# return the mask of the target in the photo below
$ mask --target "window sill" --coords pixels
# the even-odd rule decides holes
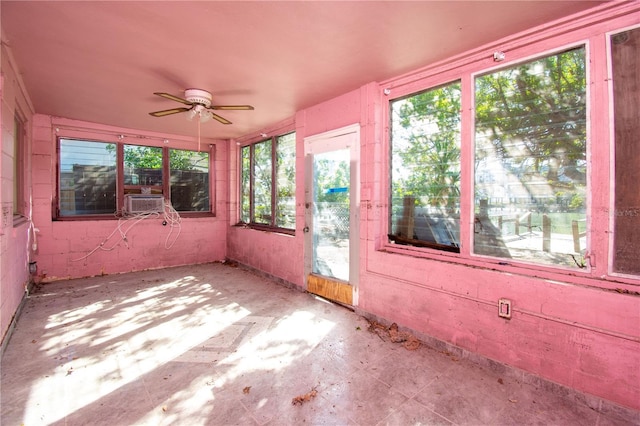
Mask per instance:
[[[273,227],[265,225],[255,224],[249,224],[240,222],[232,226],[238,228],[252,229],[253,230],[267,232],[294,236],[296,230],[292,229]]]
[[[512,259],[497,258],[475,254],[465,255],[427,248],[398,244],[389,241],[381,246],[377,251],[391,255],[409,256],[427,261],[432,261],[488,270],[541,279],[583,285],[608,291],[614,291],[625,290],[636,291],[640,285],[640,277],[627,276],[623,277],[616,274],[597,275],[591,266],[584,269],[530,263]]]
[[[67,216],[54,217],[52,221],[93,221],[112,220],[116,220],[124,218],[131,218],[136,216],[126,216],[111,214],[105,215],[89,215]],[[216,217],[215,213],[207,212],[177,212],[182,219],[199,218],[214,218]],[[159,212],[157,217],[162,217],[164,213]]]
[[[437,250],[446,252],[459,253],[461,248],[457,247],[459,246],[442,244],[438,243],[406,238],[400,236],[389,234],[388,236],[389,240],[397,245],[408,247],[423,248],[429,248]]]

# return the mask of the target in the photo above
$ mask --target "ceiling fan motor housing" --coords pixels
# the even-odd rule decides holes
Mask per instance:
[[[204,105],[208,109],[211,105],[212,99],[212,95],[207,91],[199,89],[185,89],[185,99],[191,103]]]

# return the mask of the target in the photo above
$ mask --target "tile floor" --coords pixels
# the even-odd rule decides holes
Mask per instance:
[[[452,424],[615,425],[629,424],[612,412],[605,416],[572,399],[540,390],[426,346],[411,351],[368,329],[369,323],[354,312],[271,281],[246,270],[217,263],[45,284],[31,294],[1,362],[1,425],[23,425],[265,425],[399,425]],[[302,404],[292,404],[296,397]]]

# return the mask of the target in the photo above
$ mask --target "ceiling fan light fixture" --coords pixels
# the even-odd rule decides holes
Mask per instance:
[[[189,110],[186,115],[186,119],[189,121],[192,121],[197,114],[198,116],[198,111],[194,108],[193,108]]]
[[[200,122],[203,123],[210,121],[213,117],[211,112],[205,109],[206,110],[201,111],[200,114]]]

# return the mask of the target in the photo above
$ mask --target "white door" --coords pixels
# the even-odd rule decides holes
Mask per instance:
[[[305,230],[305,271],[308,278],[307,286],[310,291],[343,303],[354,304],[354,288],[357,284],[358,270],[359,163],[359,125],[354,125],[307,138],[305,138],[305,166],[308,171],[305,186],[306,201]]]

